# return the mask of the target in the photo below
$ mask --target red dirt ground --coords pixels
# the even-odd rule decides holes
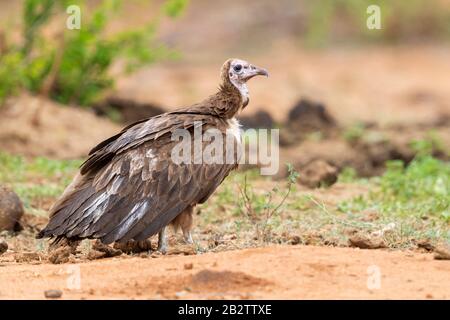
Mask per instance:
[[[307,246],[272,246],[262,248],[189,256],[166,256],[158,258],[122,257],[99,260],[78,264],[53,265],[49,264],[32,265],[28,264],[0,265],[0,299],[43,299],[45,290],[56,289],[63,292],[62,299],[112,299],[116,298],[139,299],[296,299],[450,299],[450,265],[448,261],[433,260],[432,254],[423,254],[406,251],[370,250]],[[78,266],[80,271],[80,289],[67,289],[73,278],[72,273]],[[379,270],[380,279],[379,288],[368,288],[374,278]]]

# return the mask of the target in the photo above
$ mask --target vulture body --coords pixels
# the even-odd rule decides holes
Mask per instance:
[[[164,231],[166,226],[171,222],[175,227],[180,226],[187,242],[191,242],[192,214],[195,205],[206,201],[238,163],[239,149],[235,147],[235,154],[232,163],[174,163],[171,157],[173,148],[180,142],[172,140],[172,135],[176,130],[183,129],[192,133],[200,122],[202,133],[211,128],[217,129],[225,136],[230,130],[236,134],[239,128],[234,116],[248,104],[247,80],[257,75],[268,75],[265,70],[238,59],[231,59],[226,61],[221,70],[221,84],[218,92],[199,103],[137,122],[125,128],[119,133],[100,143],[90,151],[88,159],[82,164],[78,174],[50,210],[48,225],[38,234],[38,238],[47,237],[76,241],[86,238],[96,238],[106,245],[113,242],[142,241],[159,232],[159,249],[165,252],[166,246]],[[236,135],[236,143],[239,147],[240,139]],[[203,148],[209,143],[201,141]]]

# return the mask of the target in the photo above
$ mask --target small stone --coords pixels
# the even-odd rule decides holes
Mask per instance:
[[[184,264],[184,268],[185,270],[189,270],[193,269],[193,263],[186,263]]]
[[[0,239],[0,255],[4,253],[8,250],[8,245],[6,241],[2,239]]]
[[[44,293],[46,298],[55,299],[61,298],[62,294],[62,291],[60,290],[46,290]]]

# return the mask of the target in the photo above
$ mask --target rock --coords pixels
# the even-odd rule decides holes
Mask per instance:
[[[6,230],[9,231],[15,231],[20,230],[20,220],[24,213],[23,205],[21,201],[17,195],[12,191],[4,186],[0,186],[0,231]]]
[[[359,234],[355,234],[348,239],[349,246],[352,247],[357,247],[363,249],[373,249],[386,248],[387,246],[382,238],[374,237],[370,238]]]
[[[185,270],[189,270],[193,269],[193,263],[186,263],[184,264],[184,268]]]
[[[450,245],[445,245],[447,246],[440,246],[435,248],[434,250],[435,254],[434,255],[434,259],[439,260],[450,260]]]
[[[4,253],[8,250],[8,245],[5,240],[1,239],[0,240],[0,255]]]
[[[243,129],[248,129],[252,128],[257,129],[263,128],[261,129],[269,129],[274,128],[275,124],[275,122],[271,115],[268,112],[261,110],[259,111],[258,111],[254,114],[250,116],[241,116],[239,117],[239,121]]]
[[[55,299],[61,298],[62,294],[62,291],[60,290],[46,290],[44,293],[44,294],[46,298]]]
[[[311,188],[315,188],[319,187],[323,185],[329,186],[333,184],[337,181],[338,172],[337,168],[329,164],[325,161],[321,160],[314,160],[302,168],[299,169],[299,182],[302,184]]]

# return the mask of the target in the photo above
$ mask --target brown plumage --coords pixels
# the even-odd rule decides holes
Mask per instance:
[[[248,104],[248,92],[245,84],[247,80],[257,75],[268,75],[265,70],[238,59],[231,59],[226,61],[221,70],[221,84],[217,93],[196,104],[134,123],[92,149],[87,160],[83,163],[78,174],[50,210],[50,220],[47,226],[39,233],[38,237],[55,237],[59,239],[79,240],[85,238],[99,238],[104,244],[134,240],[140,241],[160,232],[160,249],[165,250],[164,229],[170,222],[182,228],[186,241],[191,241],[190,232],[192,225],[192,210],[195,205],[206,201],[230,172],[237,167],[239,149],[235,149],[234,162],[226,164],[185,163],[177,164],[171,160],[171,151],[179,141],[172,141],[172,133],[178,129],[194,130],[194,123],[201,122],[203,133],[210,128],[216,128],[224,135],[238,112]],[[203,141],[203,148],[208,144]]]

